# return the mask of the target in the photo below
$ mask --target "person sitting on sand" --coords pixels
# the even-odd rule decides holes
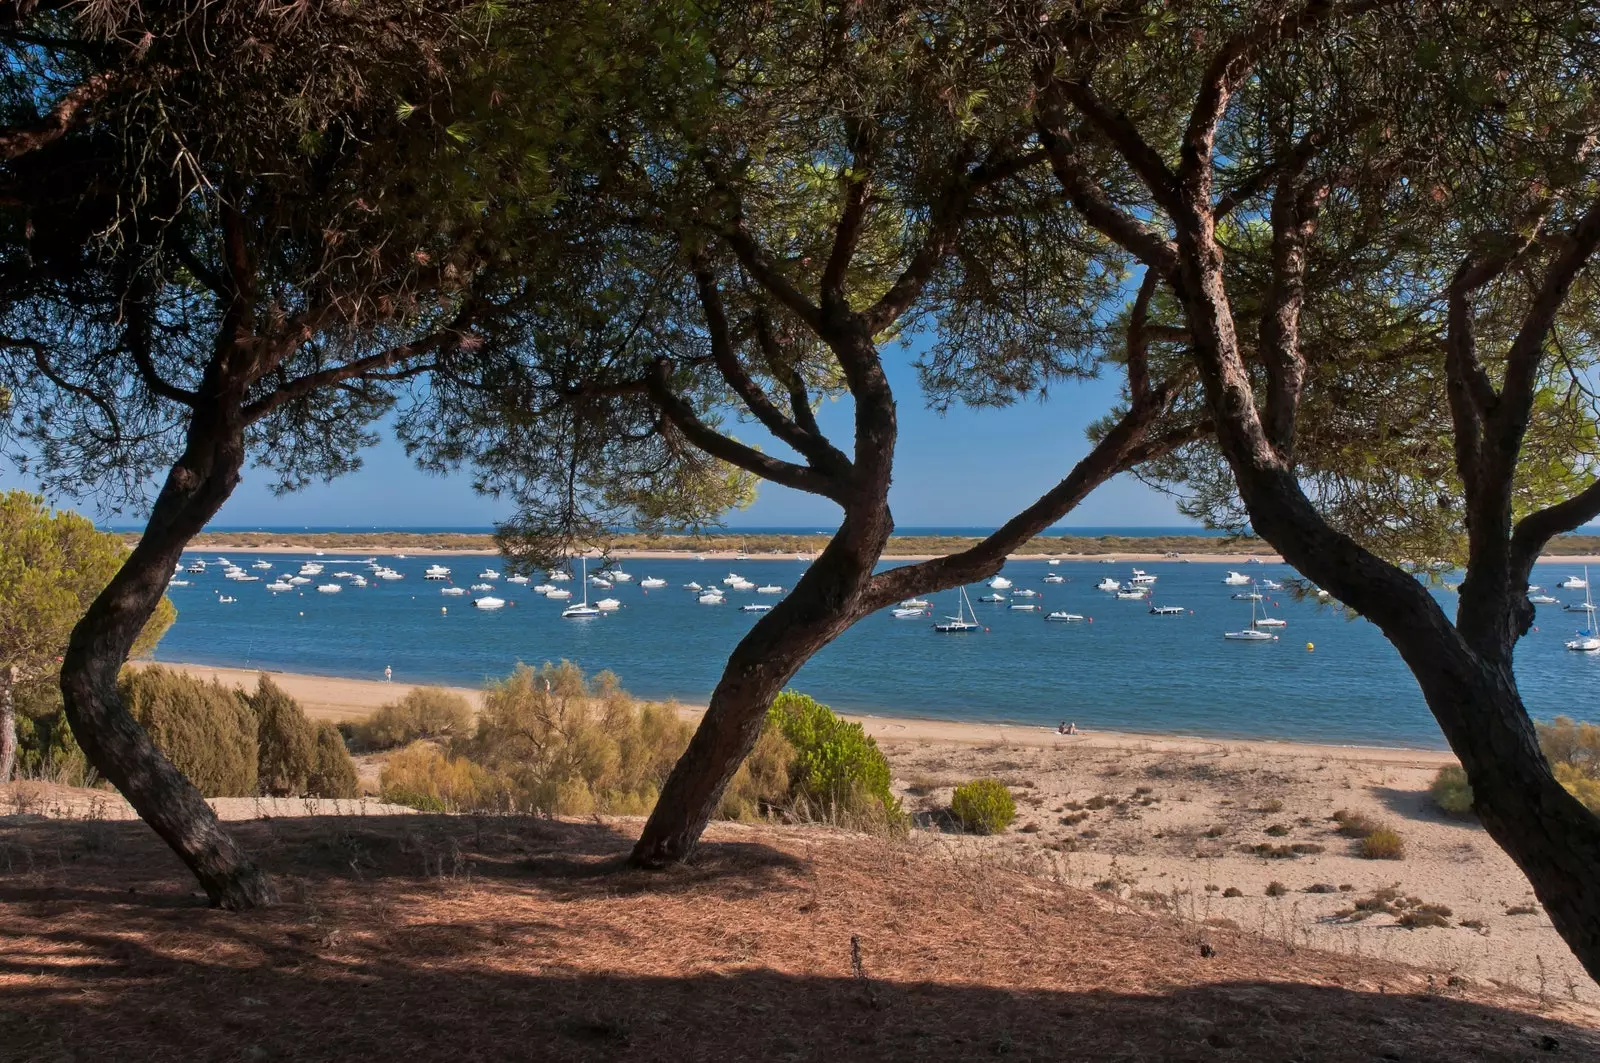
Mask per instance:
[[[1058,734],[1064,735],[1068,733],[1068,723],[1064,719],[1058,726]]]
[[[1066,726],[1062,733],[1068,735],[1077,735],[1080,733],[1074,721]]]

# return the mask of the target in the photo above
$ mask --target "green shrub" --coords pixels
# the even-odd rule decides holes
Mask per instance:
[[[81,787],[94,785],[99,778],[77,743],[66,719],[59,686],[53,676],[41,681],[19,684],[15,693],[18,744],[16,769],[18,777],[35,778],[68,786]]]
[[[1600,780],[1587,775],[1580,769],[1568,763],[1559,763],[1554,766],[1555,778],[1582,803],[1593,812],[1600,813]]]
[[[215,681],[207,683],[187,675],[156,666],[124,670],[118,687],[126,707],[167,757],[206,797],[254,795],[257,785],[257,725],[253,714],[238,694]]]
[[[398,752],[387,761],[382,770],[380,783],[382,800],[427,811],[456,812],[491,807],[496,797],[496,786],[490,774],[464,757],[452,757],[437,746],[426,742],[417,742]]]
[[[1540,745],[1551,765],[1557,781],[1592,811],[1600,813],[1600,725],[1576,722],[1560,715],[1553,722],[1536,724]]]
[[[1016,817],[1016,808],[1014,800],[1008,789],[996,779],[986,778],[971,781],[956,788],[952,797],[951,812],[966,830],[981,834],[994,834],[1004,830]]]
[[[257,730],[258,785],[261,793],[274,796],[300,796],[308,793],[308,779],[313,769],[316,750],[316,732],[300,705],[286,692],[262,673],[254,692],[240,695],[255,717]]]
[[[1472,813],[1473,793],[1463,768],[1458,765],[1447,765],[1440,768],[1430,786],[1429,792],[1436,806],[1449,815],[1464,816]]]
[[[623,691],[615,676],[604,671],[588,681],[576,666],[566,662],[534,669],[522,664],[506,679],[488,688],[473,737],[453,743],[452,747],[495,775],[515,807],[547,815],[646,814],[652,809],[666,775],[686,747],[693,728],[669,705],[639,704]]]
[[[384,705],[366,719],[347,725],[351,745],[359,751],[375,751],[402,747],[419,740],[444,740],[468,735],[471,729],[472,713],[470,702],[460,694],[438,687],[415,687],[396,702]]]
[[[790,775],[792,803],[827,820],[862,829],[902,829],[907,821],[898,799],[890,792],[891,774],[886,757],[858,723],[847,722],[807,695],[787,690],[775,699],[769,711],[769,726],[775,726],[795,751]]]
[[[357,771],[339,731],[332,723],[324,721],[316,725],[312,765],[306,783],[306,793],[311,796],[324,798],[349,799],[360,796],[360,786]]]
[[[1396,860],[1403,859],[1405,854],[1403,840],[1397,832],[1387,828],[1380,828],[1370,832],[1361,840],[1358,853],[1364,859],[1385,859]]]
[[[1337,830],[1342,836],[1358,839],[1363,839],[1382,826],[1378,821],[1362,813],[1341,809],[1334,812],[1331,818],[1338,824]]]

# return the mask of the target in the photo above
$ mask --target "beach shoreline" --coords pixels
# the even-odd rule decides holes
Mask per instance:
[[[1166,753],[1212,753],[1227,750],[1277,756],[1362,760],[1370,762],[1444,765],[1457,762],[1449,750],[1418,747],[1324,743],[1300,740],[1086,729],[1079,718],[1080,735],[1062,735],[1048,725],[1007,721],[953,720],[872,713],[839,712],[840,717],[861,724],[868,735],[881,740],[945,743],[958,746],[979,747],[1000,744],[1039,749],[1129,749]],[[253,686],[258,675],[265,674],[297,700],[312,717],[336,721],[360,719],[418,686],[442,687],[465,697],[476,709],[481,708],[484,689],[444,684],[418,684],[178,662],[151,662],[209,681],[214,679],[226,685]],[[704,704],[675,701],[682,717],[697,724],[706,709]]]

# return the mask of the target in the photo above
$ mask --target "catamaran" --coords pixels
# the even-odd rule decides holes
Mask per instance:
[[[1229,640],[1246,641],[1276,641],[1278,636],[1269,632],[1260,630],[1256,614],[1257,602],[1252,599],[1251,604],[1252,615],[1249,627],[1243,630],[1224,633],[1224,638]]]
[[[1567,650],[1585,652],[1600,652],[1600,636],[1597,632],[1595,607],[1592,601],[1592,595],[1588,587],[1586,567],[1582,584],[1586,593],[1583,607],[1586,618],[1585,628],[1576,632],[1577,637],[1565,643]]]
[[[946,617],[945,622],[933,624],[933,628],[936,632],[945,633],[963,633],[979,630],[980,626],[976,620],[976,616],[964,586],[960,590],[960,598],[958,602],[958,614],[953,617]],[[968,614],[972,615],[970,620],[965,618]]]

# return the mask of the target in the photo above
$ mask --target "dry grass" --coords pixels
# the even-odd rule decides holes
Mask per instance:
[[[1058,864],[1007,864],[992,850],[926,838],[904,844],[822,830],[715,825],[694,866],[651,875],[622,867],[636,821],[574,823],[515,818],[373,817],[250,821],[235,830],[279,878],[287,903],[270,911],[236,915],[207,910],[171,854],[139,823],[0,819],[0,1002],[7,1059],[353,1060],[358,1059],[953,1059],[1008,1055],[1023,1059],[1521,1060],[1537,1053],[1539,1038],[1555,1038],[1567,1059],[1600,1053],[1593,1014],[1575,1009],[1537,1015],[1534,998],[1473,987],[1434,993],[1422,971],[1284,946],[1253,935],[1132,911],[1120,900],[1061,887]]]

